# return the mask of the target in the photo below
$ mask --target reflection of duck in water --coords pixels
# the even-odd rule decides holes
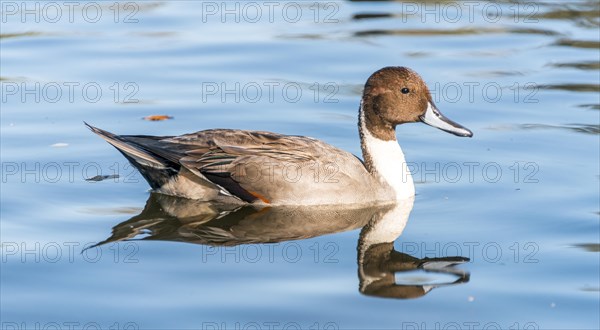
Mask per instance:
[[[451,266],[469,261],[469,258],[459,257],[424,258],[420,259],[394,250],[394,241],[402,234],[413,206],[414,199],[411,198],[397,203],[394,207],[375,217],[363,227],[360,234],[358,246],[358,268],[360,283],[359,291],[366,295],[393,298],[417,298],[426,294],[434,288],[440,286],[457,284],[469,281],[469,274]],[[444,273],[454,275],[458,277],[454,282],[447,283],[425,284],[414,281],[408,284],[397,284],[395,274],[399,272],[408,272],[417,270],[432,273]]]
[[[273,243],[309,238],[356,229],[365,225],[380,208],[374,207],[360,208],[320,207],[269,207],[260,209],[252,206],[233,206],[180,198],[159,194],[151,194],[143,211],[138,215],[113,227],[112,236],[99,244],[135,238],[139,235],[144,235],[143,240],[180,241],[190,243],[218,246],[230,246],[242,244]]]
[[[234,207],[207,202],[184,199],[152,193],[143,211],[138,215],[115,226],[111,237],[98,244],[134,239],[139,236],[144,235],[140,240],[151,240],[174,241],[216,246],[230,246],[244,244],[272,243],[309,238],[351,230],[363,227],[358,244],[358,262],[360,285],[360,292],[364,294],[384,297],[407,298],[419,297],[430,291],[433,287],[456,284],[468,281],[469,275],[451,267],[456,264],[467,262],[468,258],[458,257],[426,258],[420,259],[395,251],[393,247],[394,240],[400,236],[404,228],[413,205],[413,198],[392,205],[354,208],[326,207],[278,207],[258,209],[251,206]],[[458,280],[451,283],[430,285],[421,283],[397,284],[393,273],[417,269],[427,272],[441,272],[459,276]]]

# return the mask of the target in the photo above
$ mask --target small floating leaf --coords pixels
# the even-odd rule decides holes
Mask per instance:
[[[143,118],[144,120],[153,121],[161,121],[170,119],[174,119],[173,118],[172,116],[164,115],[151,115]]]

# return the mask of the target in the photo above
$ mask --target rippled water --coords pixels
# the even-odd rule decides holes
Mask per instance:
[[[199,328],[210,329],[473,328],[551,329],[600,327],[600,201],[599,1],[539,2],[505,1],[490,3],[366,1],[221,3],[193,1],[137,2],[20,2],[2,1],[0,48],[2,193],[1,198],[1,328]],[[151,195],[143,178],[114,149],[85,129],[82,120],[117,133],[171,135],[218,127],[252,129],[313,136],[359,155],[356,116],[362,85],[371,72],[388,65],[407,65],[422,74],[444,114],[475,131],[473,139],[460,139],[420,124],[401,125],[397,134],[418,186],[414,204],[388,210],[222,210]],[[169,115],[171,120],[149,121],[141,118],[151,115]],[[83,249],[108,239],[104,245]]]

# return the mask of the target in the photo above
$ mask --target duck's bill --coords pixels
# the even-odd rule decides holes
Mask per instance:
[[[420,116],[421,121],[426,124],[452,134],[463,137],[472,137],[473,133],[468,129],[461,125],[447,118],[430,102],[428,102],[428,107],[425,113]]]

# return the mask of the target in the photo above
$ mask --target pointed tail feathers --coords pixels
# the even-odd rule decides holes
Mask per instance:
[[[87,127],[121,152],[140,172],[153,189],[157,189],[170,179],[172,176],[177,174],[177,169],[172,166],[171,162],[145,148],[139,143],[131,141],[125,136],[120,136],[90,125],[84,122]]]

